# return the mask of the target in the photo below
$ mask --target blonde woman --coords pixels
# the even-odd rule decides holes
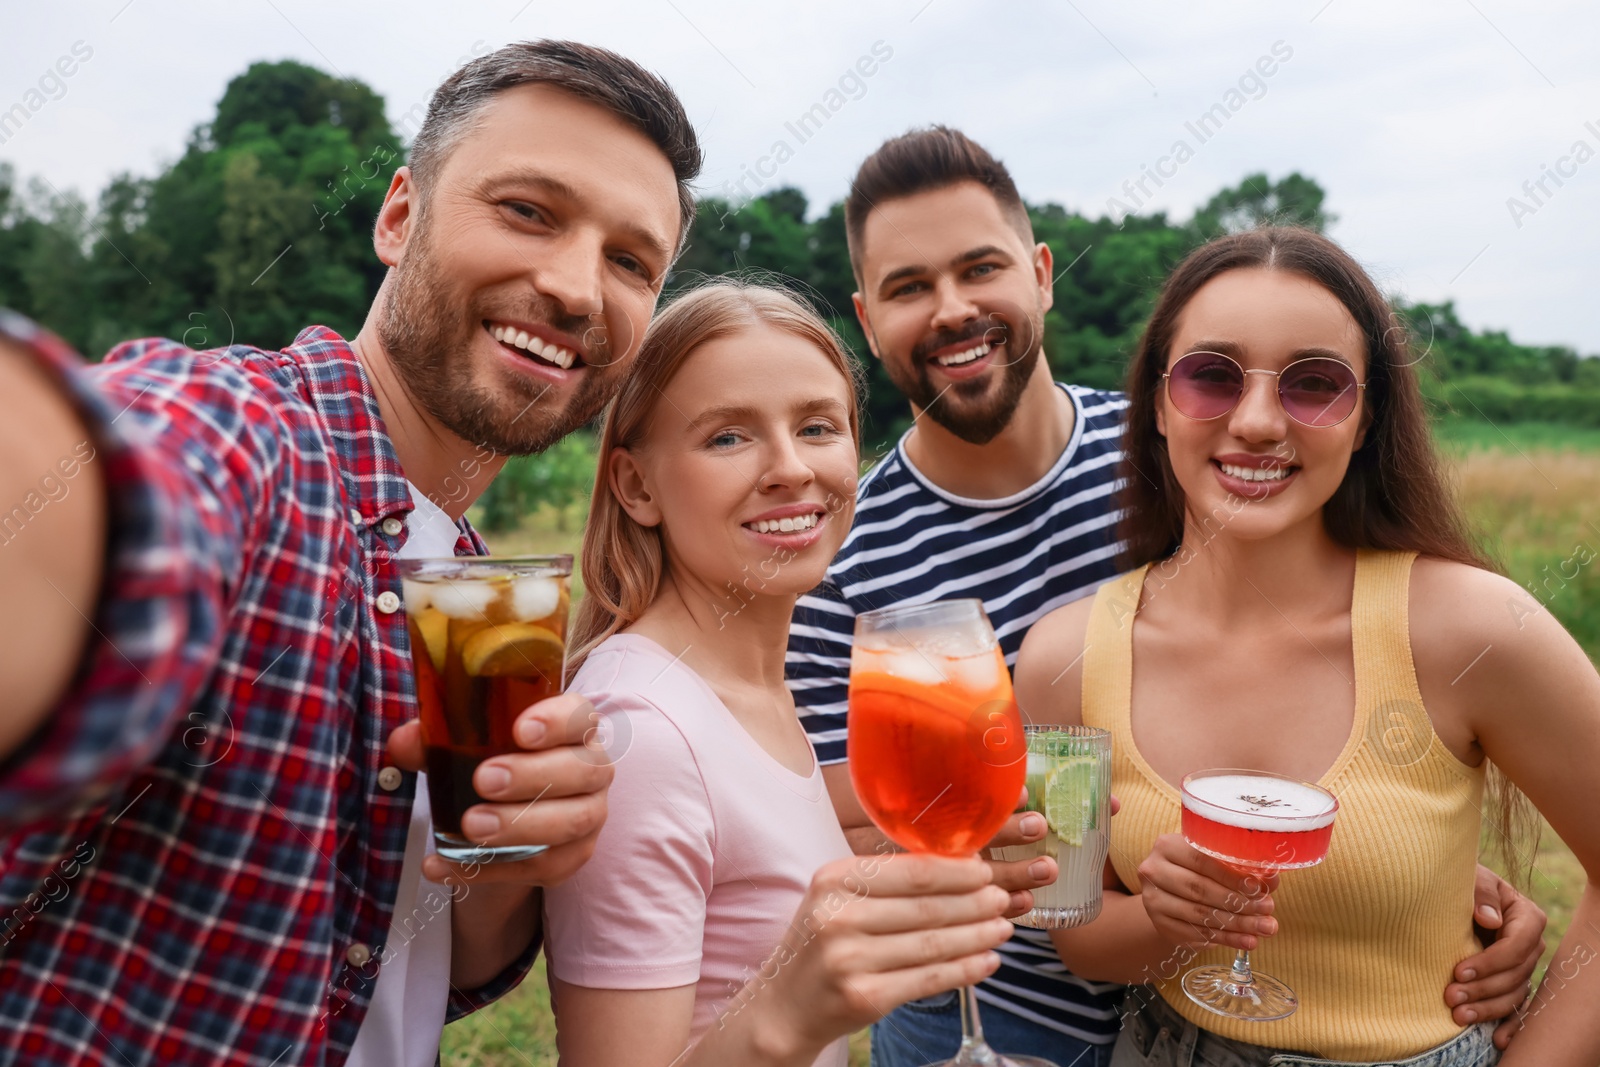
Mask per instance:
[[[857,466],[858,421],[855,367],[815,312],[781,290],[721,281],[682,297],[656,319],[631,376],[606,416],[582,563],[587,594],[574,625],[572,690],[589,698],[602,715],[616,773],[594,858],[572,880],[545,893],[547,950],[561,1061],[568,1067],[845,1064],[845,1037],[901,1003],[976,980],[996,968],[1009,900],[981,861],[906,856],[852,857],[783,677],[787,634],[796,598],[817,584],[851,524]]]

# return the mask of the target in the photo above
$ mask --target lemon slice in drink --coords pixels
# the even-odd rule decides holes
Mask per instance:
[[[462,647],[462,663],[467,674],[475,676],[531,676],[537,673],[553,679],[559,679],[563,656],[563,640],[550,629],[532,623],[512,623],[486,627],[473,634]]]
[[[432,607],[426,607],[412,616],[436,671],[443,672],[447,653],[449,617]]]
[[[1065,845],[1082,846],[1084,830],[1095,828],[1098,804],[1096,776],[1097,762],[1093,757],[1077,756],[1061,760],[1051,771],[1045,786],[1043,807],[1046,821]]]

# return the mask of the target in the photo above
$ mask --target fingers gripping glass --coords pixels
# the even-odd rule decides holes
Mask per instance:
[[[1340,424],[1352,414],[1365,384],[1357,382],[1354,369],[1343,361],[1329,357],[1311,357],[1296,361],[1280,371],[1242,368],[1238,362],[1225,354],[1201,351],[1182,355],[1163,376],[1170,402],[1183,415],[1201,422],[1219,418],[1234,410],[1243,395],[1246,374],[1270,374],[1277,378],[1277,392],[1287,416],[1308,427],[1324,428]]]
[[[857,615],[847,703],[851,782],[869,817],[892,841],[911,851],[951,856],[972,855],[998,832],[1016,805],[1026,781],[1028,749],[1005,660],[980,600],[965,599],[879,609]],[[964,1037],[956,1057],[928,1067],[1056,1067],[1049,1061],[1034,1057],[996,1054],[984,1041],[975,993],[962,987],[960,998]]]

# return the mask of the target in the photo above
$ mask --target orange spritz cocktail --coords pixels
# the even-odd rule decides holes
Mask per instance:
[[[1021,800],[1027,772],[1027,744],[1004,658],[980,600],[963,599],[877,609],[857,615],[851,661],[848,722],[849,767],[854,790],[873,823],[892,841],[910,851],[957,857],[974,855],[987,846]],[[1056,1067],[1049,1061],[1033,1056],[996,1054],[985,1042],[972,990],[960,989],[963,1036],[957,1056],[929,1067]]]
[[[1026,777],[1026,741],[1003,656],[992,637],[975,652],[906,629],[900,636],[889,630],[876,641],[858,639],[853,650],[849,696],[848,740],[852,781],[865,810],[885,835],[906,849],[950,855],[971,855],[985,847],[1017,805]]]

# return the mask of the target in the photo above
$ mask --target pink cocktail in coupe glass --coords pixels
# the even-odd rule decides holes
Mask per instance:
[[[1330,844],[1339,800],[1320,786],[1268,772],[1234,769],[1216,769],[1190,773],[1182,782],[1182,833],[1190,845],[1242,874],[1262,877],[1277,871],[1314,866],[1324,860]],[[1194,968],[1184,975],[1182,987],[1191,1000],[1214,1012],[1233,1018],[1263,1021],[1285,1018],[1296,1010],[1299,998],[1284,981],[1251,970],[1248,950],[1239,950],[1232,966],[1210,965]]]

